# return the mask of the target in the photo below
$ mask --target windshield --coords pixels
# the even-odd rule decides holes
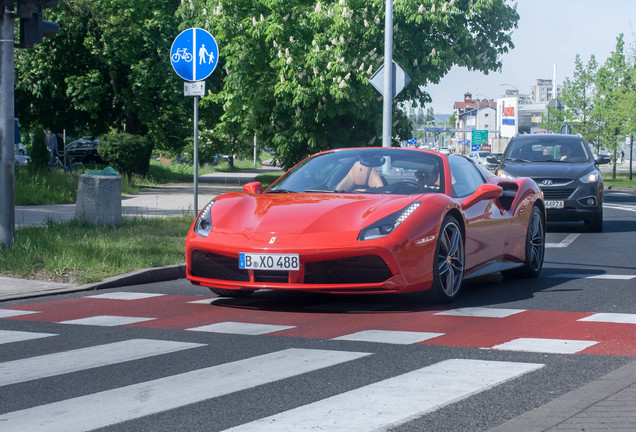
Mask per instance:
[[[271,186],[267,193],[295,193],[299,192],[316,193],[363,193],[386,194],[410,194],[431,193],[443,191],[443,164],[440,156],[422,151],[396,148],[362,148],[356,149],[337,150],[315,155],[304,160]]]
[[[535,139],[512,139],[506,151],[504,159],[507,160],[526,162],[553,162],[576,163],[587,162],[591,160],[591,156],[585,141],[579,139],[563,138],[539,138]]]

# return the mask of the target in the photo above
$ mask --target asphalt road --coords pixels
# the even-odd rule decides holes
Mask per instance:
[[[583,224],[549,224],[545,265],[540,278],[523,280],[492,277],[468,282],[460,299],[450,306],[419,305],[407,296],[333,296],[296,293],[260,292],[248,299],[221,299],[182,280],[0,303],[0,431],[46,430],[44,423],[57,423],[56,430],[153,431],[203,430],[278,431],[319,430],[486,431],[584,385],[634,360],[636,353],[636,267],[636,194],[607,191],[604,232],[589,234]]]

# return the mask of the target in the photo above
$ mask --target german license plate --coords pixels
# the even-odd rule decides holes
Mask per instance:
[[[272,270],[295,271],[299,270],[299,254],[270,254],[266,253],[262,254],[256,253],[239,253],[239,268],[242,269],[265,270]]]
[[[545,203],[546,209],[563,209],[564,207],[564,201],[558,201],[550,200],[546,200]]]

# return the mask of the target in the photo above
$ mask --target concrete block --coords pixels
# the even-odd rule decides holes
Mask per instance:
[[[82,174],[79,180],[75,213],[75,219],[97,225],[120,225],[122,220],[121,191],[121,177],[117,176],[94,175],[90,174]]]

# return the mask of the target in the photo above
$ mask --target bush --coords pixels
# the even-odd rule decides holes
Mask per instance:
[[[133,174],[144,175],[148,172],[153,146],[151,142],[145,137],[137,135],[133,135],[123,132],[111,132],[99,138],[99,143],[98,152],[104,161],[111,165],[121,173],[126,175],[130,181]]]
[[[45,131],[38,127],[34,134],[33,141],[33,145],[29,155],[31,159],[29,163],[29,168],[33,170],[38,170],[43,169],[47,167],[50,161],[50,153],[47,147]]]

